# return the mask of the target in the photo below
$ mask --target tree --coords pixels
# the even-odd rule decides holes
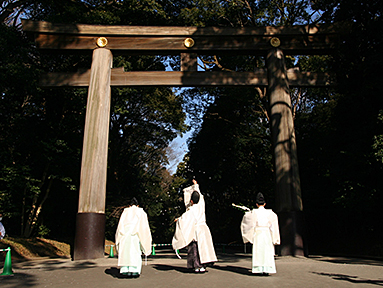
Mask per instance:
[[[382,102],[378,84],[381,64],[382,38],[376,31],[382,27],[382,4],[377,2],[369,4],[364,1],[349,2],[340,1],[330,4],[337,8],[335,12],[326,16],[333,21],[352,21],[353,25],[348,35],[343,36],[343,43],[340,47],[339,51],[329,63],[336,73],[338,86],[336,90],[330,92],[323,103],[316,103],[312,109],[297,115],[297,133],[300,163],[304,168],[302,172],[302,187],[307,219],[312,227],[309,232],[311,250],[315,253],[338,252],[358,254],[381,255],[381,245],[372,239],[378,239],[382,234],[378,204],[382,200],[381,180],[382,164],[377,162],[373,150],[381,130],[378,119]],[[325,233],[319,228],[324,223],[328,223]],[[330,248],[322,243],[333,243]],[[343,246],[344,241],[348,242],[347,248]],[[356,231],[355,227],[361,228]]]
[[[232,208],[231,203],[242,204],[253,207],[256,194],[261,191],[268,196],[268,203],[273,206],[272,162],[270,138],[267,117],[261,108],[260,99],[254,89],[236,88],[234,89],[214,89],[220,96],[215,97],[215,102],[207,108],[200,130],[194,134],[189,145],[189,158],[184,174],[185,179],[196,178],[205,196],[207,208],[207,221],[211,224],[211,228],[214,238],[225,243],[239,240],[239,233],[226,234],[229,227],[238,226],[242,214]]]
[[[354,251],[376,255],[380,251],[379,244],[364,238],[373,239],[373,235],[382,235],[377,223],[380,218],[376,204],[381,202],[381,166],[375,160],[380,143],[379,111],[382,106],[378,84],[380,75],[382,43],[381,35],[378,31],[381,27],[382,3],[378,2],[355,1],[351,3],[347,1],[315,1],[310,3],[303,1],[294,3],[289,1],[253,2],[236,1],[230,2],[231,6],[219,11],[230,26],[309,24],[313,22],[328,23],[335,21],[353,21],[354,25],[348,36],[343,35],[343,42],[338,53],[333,56],[302,56],[298,55],[286,59],[288,66],[303,71],[336,71],[338,85],[337,89],[292,89],[292,100],[296,123],[304,205],[308,222],[311,226],[309,234],[309,245],[312,251],[346,251],[343,243],[352,239]],[[219,169],[221,164],[213,155],[219,154],[225,159],[230,147],[234,148],[233,144],[219,150],[212,144],[215,149],[209,149],[207,141],[202,140],[207,130],[208,121],[206,116],[190,145],[190,157],[187,163],[189,170],[203,164],[196,157],[195,151],[210,151],[203,157],[210,159],[209,168],[216,172],[217,181],[222,181],[220,177],[225,169]],[[191,106],[196,115],[209,115],[212,108],[210,103],[218,103],[217,98],[222,91],[191,90],[190,95],[196,105]],[[227,57],[201,56],[206,69],[237,70],[240,65],[231,67]],[[368,219],[369,223],[356,233],[355,224],[363,226],[359,219]],[[224,135],[216,126],[214,141]],[[321,245],[328,242],[334,243],[330,249]],[[323,222],[329,223],[325,231],[321,230]],[[371,217],[364,217],[365,211],[371,211]],[[196,102],[198,92],[201,103]],[[262,67],[262,61],[255,67]],[[216,188],[221,184],[212,184]],[[190,170],[189,177],[194,174]],[[219,111],[224,111],[222,106]]]
[[[62,193],[73,195],[78,193],[80,159],[86,100],[86,89],[39,89],[37,83],[39,71],[74,71],[78,69],[90,67],[90,55],[53,55],[39,54],[19,31],[3,26],[4,33],[12,31],[6,35],[10,43],[6,42],[2,49],[9,49],[2,56],[11,55],[16,56],[5,59],[14,70],[10,73],[4,69],[2,75],[8,82],[2,82],[2,115],[9,115],[2,124],[2,129],[8,137],[1,138],[5,161],[0,186],[5,196],[1,197],[0,204],[14,203],[13,207],[3,207],[11,218],[19,220],[23,235],[27,237],[37,233],[37,227],[44,224],[58,234],[57,223],[68,220],[65,215],[76,206],[76,197],[67,197],[65,202],[70,208],[54,203],[53,198]],[[150,207],[152,215],[160,215],[161,208],[152,201],[162,193],[170,191],[168,186],[160,184],[169,182],[163,167],[167,161],[165,149],[170,141],[186,129],[184,113],[181,106],[183,100],[167,88],[149,89],[112,89],[113,104],[110,139],[109,183],[107,188],[110,205],[117,203],[116,199],[120,194],[125,199],[137,194],[141,196],[143,205]],[[135,21],[137,25],[150,21],[162,23],[167,20],[167,16],[161,12],[161,6],[152,1],[58,1],[9,1],[3,4],[2,16],[17,25],[20,14],[35,20],[110,24],[130,24]],[[164,65],[159,56],[129,57],[120,57],[114,58],[115,66],[124,66],[126,70],[165,70]],[[56,211],[44,208],[47,202],[56,207]],[[21,53],[11,47],[18,42],[23,43],[19,46]],[[54,222],[48,213],[57,213]],[[159,189],[152,189],[152,183],[159,185]],[[71,225],[74,226],[74,217],[70,217]],[[66,230],[63,234],[67,235],[73,231]],[[152,193],[146,199],[144,195],[148,192]],[[7,13],[12,6],[14,13]]]
[[[72,187],[71,174],[67,174],[65,161],[70,159],[79,152],[73,149],[72,143],[76,141],[75,134],[70,135],[71,139],[67,139],[68,132],[63,130],[64,125],[73,125],[73,121],[77,121],[79,115],[72,114],[62,101],[53,99],[49,92],[37,89],[37,78],[39,67],[36,56],[30,43],[15,29],[2,25],[1,30],[4,42],[1,48],[1,74],[3,81],[0,88],[2,95],[0,108],[2,117],[1,125],[2,135],[0,140],[2,165],[1,179],[4,203],[2,208],[8,217],[18,218],[18,223],[9,227],[20,227],[21,235],[28,237],[32,234],[35,226],[39,224],[39,217],[44,203],[49,195],[54,182],[61,180],[62,184]],[[11,234],[17,232],[12,229],[8,230]]]

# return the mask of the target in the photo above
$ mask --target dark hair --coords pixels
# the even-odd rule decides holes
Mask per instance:
[[[197,191],[193,191],[193,193],[191,195],[191,199],[193,202],[193,204],[197,204],[199,202],[200,196],[198,192]]]
[[[263,194],[259,192],[256,197],[256,203],[260,205],[261,205],[265,204],[265,200]]]
[[[130,204],[131,206],[136,205],[137,206],[138,204],[138,200],[134,197],[130,200]]]

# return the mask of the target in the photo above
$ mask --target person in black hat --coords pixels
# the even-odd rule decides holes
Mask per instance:
[[[188,246],[187,268],[194,270],[197,273],[202,273],[206,272],[206,267],[213,265],[213,263],[217,261],[212,238],[209,228],[206,223],[204,196],[200,193],[198,182],[193,178],[193,185],[188,187],[183,190],[184,194],[184,200],[186,211],[182,216],[176,219],[176,230],[172,242],[173,249],[178,250]]]
[[[241,231],[244,243],[249,242],[253,244],[252,269],[252,273],[256,274],[267,275],[271,273],[276,273],[276,269],[274,257],[275,254],[274,245],[280,245],[280,239],[278,221],[277,215],[270,209],[265,209],[266,202],[262,193],[257,193],[256,202],[257,209],[254,209],[245,213],[241,223]]]

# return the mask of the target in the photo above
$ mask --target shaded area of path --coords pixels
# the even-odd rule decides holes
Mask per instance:
[[[14,276],[0,278],[0,286],[5,288],[16,287],[69,287],[74,288],[79,287],[83,288],[90,287],[174,287],[266,287],[376,287],[383,286],[383,261],[338,257],[326,257],[318,256],[306,258],[300,257],[276,257],[277,274],[269,276],[257,276],[250,273],[251,254],[236,253],[230,254],[218,254],[219,261],[204,274],[194,274],[186,268],[186,253],[180,253],[183,259],[179,260],[171,250],[161,250],[154,256],[149,256],[147,260],[147,266],[143,266],[142,275],[136,279],[120,275],[117,265],[117,258],[107,258],[83,261],[72,261],[68,259],[52,259],[18,262],[13,265]]]

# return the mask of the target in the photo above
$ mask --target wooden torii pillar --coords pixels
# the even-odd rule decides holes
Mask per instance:
[[[282,50],[274,48],[268,52],[266,62],[268,74],[268,99],[270,107],[270,120],[272,139],[274,154],[274,162],[276,182],[276,207],[281,233],[284,236],[280,246],[280,255],[296,255],[303,256],[308,254],[303,242],[304,234],[303,208],[299,174],[295,134],[287,73]]]
[[[293,122],[289,92],[289,86],[295,87],[326,86],[330,84],[328,74],[292,71],[286,69],[284,62],[284,53],[294,55],[327,54],[335,48],[339,40],[339,32],[343,29],[343,25],[324,25],[277,27],[220,28],[176,27],[112,26],[69,24],[57,24],[45,22],[22,20],[23,30],[34,35],[37,48],[45,51],[56,50],[84,52],[93,51],[92,65],[90,71],[74,73],[49,73],[41,77],[40,85],[48,87],[66,86],[89,87],[84,139],[79,201],[74,252],[74,260],[101,258],[104,254],[105,208],[107,153],[107,147],[110,113],[110,86],[118,87],[129,86],[176,86],[180,87],[203,86],[249,86],[268,87],[272,138],[274,150],[276,186],[277,212],[280,220],[281,238],[281,255],[304,255],[302,202]],[[262,55],[266,56],[267,69],[254,72],[198,72],[196,68],[196,54],[218,54],[222,53],[233,54]],[[181,71],[169,72],[158,71],[138,72],[125,72],[123,68],[111,69],[112,52],[129,54],[181,55]]]
[[[104,255],[105,213],[106,182],[107,178],[107,164],[108,142],[110,115],[111,89],[110,85],[112,62],[113,57],[111,51],[105,48],[96,48],[93,52],[93,58],[90,72],[87,105],[83,145],[78,209],[74,253],[74,259],[90,259],[99,258]]]

